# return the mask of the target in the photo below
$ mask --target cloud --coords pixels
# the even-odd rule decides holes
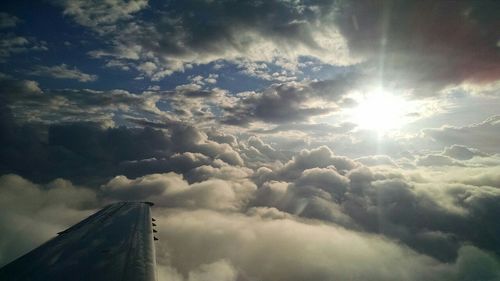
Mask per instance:
[[[450,244],[451,234],[438,231],[431,231],[425,226],[418,233],[418,241],[443,251],[448,247],[456,248],[456,258],[448,262],[441,262],[384,237],[396,221],[402,224],[419,222],[405,219],[415,204],[411,201],[419,198],[416,206],[432,212],[434,207],[428,200],[435,200],[444,207],[448,204],[459,204],[470,216],[470,229],[464,229],[462,234],[481,226],[485,222],[483,215],[496,213],[488,209],[498,205],[492,198],[492,190],[472,189],[467,186],[448,186],[444,189],[422,185],[414,189],[395,180],[377,182],[365,193],[379,210],[373,210],[382,219],[388,219],[383,225],[384,235],[366,233],[317,220],[309,220],[288,214],[271,207],[256,207],[245,210],[249,197],[256,189],[235,185],[235,181],[210,180],[189,185],[178,173],[148,175],[133,180],[122,176],[116,177],[100,188],[105,201],[135,198],[152,199],[158,204],[152,211],[157,221],[160,241],[156,245],[157,260],[160,280],[197,280],[216,277],[223,280],[255,279],[264,280],[299,280],[310,279],[323,280],[351,278],[378,280],[420,280],[423,276],[429,280],[468,280],[475,277],[481,280],[495,280],[500,274],[498,261],[492,253],[473,245]],[[5,175],[0,178],[1,207],[0,223],[10,225],[0,234],[1,262],[5,263],[50,237],[56,232],[81,219],[102,203],[97,200],[97,193],[86,188],[73,186],[69,181],[59,179],[43,186],[32,183],[16,175]],[[313,173],[327,171],[317,170],[304,173],[303,184],[318,184],[310,181]],[[445,194],[468,199],[461,202],[446,201]],[[290,187],[276,182],[271,189],[287,191]],[[425,216],[430,226],[434,220],[439,220],[439,213]],[[448,209],[457,214],[460,219],[464,214],[458,209]],[[33,231],[21,231],[28,225]],[[444,220],[450,222],[455,225],[457,221]],[[483,228],[476,233],[485,233]],[[459,224],[457,230],[466,225]]]
[[[0,80],[1,98],[4,99],[5,104],[16,100],[22,98],[36,96],[34,97],[40,96],[43,92],[40,88],[38,82],[31,80],[19,80],[12,77],[4,74],[0,74]]]
[[[148,0],[135,0],[129,1],[115,0],[103,2],[97,1],[89,1],[57,0],[53,0],[52,3],[63,8],[64,9],[63,14],[72,17],[78,24],[88,27],[96,27],[101,25],[110,26],[120,20],[128,19],[132,18],[132,14],[136,13],[148,6]]]
[[[63,177],[79,183],[98,183],[111,176],[118,174],[121,162],[129,160],[150,158],[155,156],[160,157],[170,154],[167,151],[170,146],[170,142],[163,132],[150,129],[129,129],[123,128],[103,129],[94,124],[84,123],[74,124],[52,125],[44,131],[36,131],[27,126],[6,126],[1,139],[2,146],[0,150],[1,157],[0,168],[1,173],[17,173],[32,180],[41,181],[46,181],[59,177]]]
[[[497,145],[500,141],[500,137],[497,133],[500,129],[500,116],[492,116],[487,119],[479,123],[461,127],[451,126],[444,126],[440,128],[430,129],[424,129],[423,133],[441,144],[450,145],[457,144],[471,147],[475,147],[486,153],[496,153],[500,152]]]
[[[0,12],[0,29],[15,27],[20,21],[21,20],[17,17],[4,12]]]
[[[21,53],[32,51],[48,51],[47,43],[44,41],[39,41],[34,38],[30,37],[17,36],[17,35],[10,33],[6,34],[2,34],[2,36],[0,39],[0,61],[3,62],[12,56]]]
[[[175,151],[188,151],[201,153],[211,157],[220,159],[229,164],[243,166],[243,161],[241,157],[229,144],[223,143],[219,143],[209,140],[207,135],[202,131],[199,130],[194,127],[180,124],[182,125],[172,127],[172,144]]]
[[[351,170],[358,165],[352,160],[346,157],[340,156],[336,156],[327,146],[323,146],[310,150],[303,150],[295,156],[281,168],[277,172],[278,178],[289,179],[297,179],[304,170],[314,168],[323,168],[332,167],[343,174],[345,170]]]
[[[240,102],[221,107],[226,113],[222,118],[222,123],[234,125],[245,126],[253,122],[260,121],[277,124],[294,122],[307,121],[314,117],[328,115],[340,109],[338,104],[350,90],[354,83],[358,83],[361,78],[350,75],[344,75],[335,79],[320,81],[316,81],[286,82],[272,85],[260,92],[245,92],[237,94],[238,101]]]
[[[498,262],[490,255],[474,247],[463,247],[460,251],[459,264],[445,264],[418,254],[395,243],[377,236],[354,232],[334,225],[325,225],[285,218],[263,218],[258,215],[248,216],[237,214],[218,213],[211,211],[173,211],[163,213],[159,220],[159,233],[161,241],[166,242],[157,250],[159,263],[177,271],[182,276],[192,276],[192,272],[205,265],[220,262],[221,258],[228,266],[221,267],[221,272],[227,272],[230,267],[238,278],[247,279],[272,280],[304,280],[308,279],[321,280],[342,279],[399,280],[419,280],[423,277],[429,280],[460,280],[469,276],[480,276],[482,268],[484,276],[494,278],[498,277]],[[483,268],[478,262],[469,267],[465,261],[475,257],[483,257],[486,264]],[[177,253],[172,256],[167,253]]]
[[[211,179],[191,184],[184,180],[181,174],[170,173],[166,174],[152,174],[131,180],[123,176],[117,176],[101,187],[106,197],[120,201],[139,200],[155,202],[156,205],[164,207],[178,207],[194,209],[204,208],[218,210],[237,210],[243,207],[250,198],[256,188],[255,185],[247,180],[227,179],[228,180]]]
[[[454,160],[450,157],[443,155],[434,155],[430,154],[432,155],[426,155],[422,157],[421,157],[417,160],[417,164],[423,166],[437,166],[456,165],[461,165],[460,163]]]
[[[88,74],[81,71],[75,67],[73,68],[68,67],[65,63],[60,65],[50,66],[36,66],[33,70],[29,72],[30,75],[41,76],[49,77],[57,79],[67,79],[76,80],[80,82],[90,82],[94,81],[98,79],[97,75]]]
[[[382,84],[401,90],[412,91],[417,96],[431,96],[448,86],[464,83],[473,85],[493,82],[499,77],[497,44],[498,36],[494,18],[490,11],[498,9],[498,4],[491,1],[484,3],[467,2],[459,3],[424,1],[407,5],[389,2],[377,2],[362,5],[358,3],[319,1],[313,3],[277,1],[234,3],[230,1],[174,1],[167,3],[151,3],[140,1],[112,1],[105,4],[69,1],[53,2],[79,24],[90,28],[102,36],[111,38],[109,48],[91,51],[90,56],[124,64],[132,64],[143,75],[157,81],[176,71],[183,71],[195,64],[205,64],[224,60],[233,62],[249,75],[276,81],[287,81],[295,78],[300,58],[308,57],[316,59],[321,63],[338,66],[362,63],[370,70],[356,73],[361,76],[367,75],[374,79],[383,77]],[[283,71],[272,70],[269,66],[281,67]],[[378,65],[381,60],[384,66],[382,70]],[[148,11],[147,17],[140,11]]]
[[[335,125],[324,123],[320,123],[316,122],[314,123],[288,123],[280,124],[270,129],[255,129],[251,131],[259,134],[274,134],[284,132],[288,132],[292,131],[297,132],[304,133],[310,136],[316,136],[318,137],[328,135],[333,135],[331,136],[342,134],[349,132],[354,129],[357,125],[353,123],[349,122],[343,122],[339,125]]]
[[[5,99],[16,118],[16,123],[40,123],[47,124],[81,122],[99,123],[104,127],[114,126],[113,117],[117,114],[121,115],[126,113],[129,119],[153,116],[167,124],[172,122],[172,115],[159,110],[156,105],[159,97],[152,93],[148,92],[140,94],[134,94],[124,90],[116,89],[105,91],[99,91],[88,89],[67,89],[55,90],[47,89],[43,92],[36,81],[28,80],[18,80],[4,74],[0,79],[0,93]]]
[[[386,155],[373,155],[371,156],[366,156],[355,159],[356,161],[368,166],[385,165],[394,166],[396,167],[397,165],[392,158]]]
[[[19,176],[10,174],[0,176],[0,225],[3,229],[0,235],[0,266],[25,253],[52,237],[56,236],[57,232],[61,231],[89,215],[98,206],[95,192],[89,189],[75,186],[67,180],[57,179],[43,186],[31,182]]]
[[[415,89],[415,94],[422,96],[434,95],[446,85],[466,82],[481,83],[492,82],[500,77],[500,58],[497,48],[498,33],[492,11],[499,8],[499,4],[493,1],[477,2],[417,1],[410,3],[379,1],[368,3],[351,3],[347,1],[340,1],[335,19],[341,33],[347,41],[350,51],[376,63],[382,60],[383,68],[375,67],[387,83]],[[471,57],[471,53],[477,54]]]
[[[412,166],[400,164],[413,162],[379,156],[366,157],[356,160],[334,154],[330,148],[323,146],[295,152],[286,152],[275,148],[256,136],[224,134],[214,128],[206,131],[198,126],[168,119],[155,105],[158,98],[172,93],[145,92],[141,96],[121,90],[102,91],[82,90],[41,90],[35,82],[2,77],[3,96],[9,106],[3,111],[0,170],[4,173],[15,173],[37,182],[46,182],[58,177],[66,178],[77,184],[87,184],[106,194],[108,200],[127,200],[138,198],[161,202],[161,206],[180,208],[221,210],[244,213],[251,208],[274,208],[289,215],[342,226],[352,230],[375,233],[397,240],[418,252],[443,261],[454,261],[461,245],[467,242],[498,254],[498,243],[488,230],[497,228],[488,215],[496,212],[495,205],[498,199],[495,181],[495,158],[470,148],[451,146],[440,152],[422,153]],[[135,128],[106,126],[82,121],[101,112],[119,114],[124,112]],[[32,127],[28,117],[31,112],[40,113],[66,115],[71,110],[78,122],[70,122],[52,117],[55,121]],[[210,91],[183,88],[178,90],[182,95],[195,99],[215,95]],[[309,82],[304,85],[317,97],[321,97],[320,84]],[[177,177],[180,190],[172,189],[168,181]],[[149,113],[152,120],[135,117]],[[41,120],[52,120],[46,115],[39,115]],[[379,163],[395,163],[398,165],[379,165]],[[290,91],[300,88],[297,83]],[[432,165],[432,169],[426,169],[424,165]],[[377,164],[368,168],[364,164]]]
[[[345,65],[357,61],[350,57],[344,40],[331,20],[333,13],[333,4],[327,3],[303,4],[279,1],[253,2],[243,3],[204,1],[179,1],[151,4],[153,11],[148,18],[133,14],[147,7],[146,1],[126,2],[114,1],[107,5],[89,5],[78,2],[61,1],[57,4],[63,8],[65,14],[72,16],[77,23],[91,28],[104,36],[112,36],[112,44],[111,48],[90,52],[95,57],[107,57],[116,60],[130,59],[136,61],[138,66],[149,59],[158,66],[152,77],[159,79],[176,71],[181,71],[190,64],[203,64],[220,60],[228,60],[265,61],[283,65],[292,65],[302,56],[312,56],[326,62]],[[209,13],[212,17],[205,17],[204,13]],[[121,33],[114,33],[118,28]]]
[[[460,160],[469,160],[476,156],[481,156],[479,157],[487,156],[487,154],[481,152],[481,151],[461,145],[453,145],[449,147],[446,147],[443,153],[444,155]]]
[[[500,169],[498,163],[492,167],[487,167],[463,169],[458,171],[453,171],[449,173],[449,181],[457,182],[480,187],[483,186],[487,186],[500,188]]]
[[[200,265],[200,267],[194,270],[189,272],[188,276],[188,280],[191,281],[216,280],[227,281],[232,281],[236,280],[237,276],[237,271],[231,264],[224,260],[220,260],[213,263]]]

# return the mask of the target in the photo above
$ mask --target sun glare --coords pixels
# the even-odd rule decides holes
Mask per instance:
[[[404,99],[384,90],[377,90],[363,95],[358,100],[358,106],[353,109],[351,118],[353,122],[357,124],[360,128],[365,129],[374,130],[380,133],[399,128],[408,122],[407,114],[412,111],[411,104]]]

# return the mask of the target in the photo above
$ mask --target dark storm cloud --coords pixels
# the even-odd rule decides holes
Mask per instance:
[[[500,20],[494,13],[500,9],[500,4],[496,1],[381,1],[357,2],[341,1],[335,21],[339,27],[341,32],[347,40],[350,50],[372,60],[386,84],[399,84],[416,90],[418,95],[432,95],[436,91],[449,84],[458,84],[464,81],[481,83],[494,81],[500,78],[500,56],[498,45]]]

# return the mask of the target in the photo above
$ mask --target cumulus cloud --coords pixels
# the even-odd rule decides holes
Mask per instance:
[[[309,279],[322,280],[341,279],[400,280],[419,280],[423,278],[430,280],[460,280],[464,278],[486,276],[494,279],[498,277],[498,263],[491,255],[471,246],[461,248],[458,262],[454,264],[445,264],[418,254],[382,237],[354,232],[334,225],[325,225],[285,218],[268,218],[258,215],[246,216],[239,214],[226,214],[209,211],[170,211],[160,217],[159,233],[161,241],[165,241],[158,251],[158,261],[182,276],[192,276],[192,272],[211,264],[223,261],[228,265],[221,268],[221,272],[234,272],[238,279],[281,280],[304,280]],[[471,260],[475,257],[482,257],[487,265],[468,266],[466,260]],[[172,256],[167,253],[177,253]]]
[[[71,68],[65,64],[50,66],[36,66],[33,70],[29,72],[30,75],[41,76],[49,77],[57,79],[69,79],[76,80],[80,82],[91,82],[97,80],[98,76],[96,75],[84,73],[75,67]]]
[[[2,157],[0,168],[1,172],[15,172],[31,179],[48,180],[54,177],[64,177],[76,181],[101,182],[107,177],[122,173],[128,176],[138,177],[151,173],[161,173],[171,171],[186,173],[190,170],[203,165],[210,165],[214,160],[223,161],[213,167],[221,168],[225,164],[240,166],[244,166],[244,161],[239,152],[228,143],[214,141],[208,138],[207,134],[195,127],[174,122],[160,112],[155,104],[156,97],[148,94],[137,95],[121,90],[114,90],[106,92],[87,90],[56,90],[42,92],[34,81],[0,80],[2,95],[8,104],[3,113],[2,133],[0,153]],[[160,129],[152,129],[150,123],[135,119],[134,123],[142,125],[138,128],[116,127],[113,119],[114,115],[124,112],[128,114],[150,114],[164,120]],[[190,174],[194,178],[204,178],[202,170]],[[37,130],[27,124],[38,123]],[[29,165],[24,162],[28,158],[32,159]],[[36,160],[29,155],[37,155]],[[222,168],[223,173],[230,168]]]
[[[313,117],[331,114],[339,109],[339,103],[345,95],[349,93],[353,83],[358,83],[359,76],[345,75],[332,80],[316,81],[289,82],[272,85],[261,92],[245,92],[237,94],[239,103],[222,107],[226,112],[226,115],[222,117],[222,122],[227,124],[245,126],[252,122],[261,121],[268,123],[285,123],[307,121]]]
[[[200,208],[204,208],[218,210],[237,210],[243,207],[251,197],[256,187],[253,183],[247,180],[235,180],[229,179],[225,180],[215,179],[211,179],[191,184],[184,180],[181,174],[169,173],[167,174],[152,174],[131,180],[123,176],[117,176],[101,187],[106,197],[118,200],[142,200],[155,202],[158,206],[167,207]]]
[[[453,262],[444,263],[410,249],[383,236],[364,233],[359,231],[317,221],[304,219],[267,207],[250,208],[247,212],[241,209],[241,204],[236,195],[255,191],[255,189],[238,189],[234,186],[227,187],[225,181],[208,181],[190,185],[176,173],[151,175],[133,180],[117,176],[101,188],[107,201],[128,198],[155,199],[158,204],[153,210],[158,226],[160,241],[156,245],[159,280],[204,280],[209,277],[224,280],[255,279],[264,280],[286,279],[291,280],[345,278],[380,280],[420,280],[423,276],[430,280],[495,280],[499,275],[497,259],[490,253],[472,245],[457,246],[457,255]],[[2,204],[2,223],[9,223],[8,231],[0,234],[3,264],[85,216],[99,204],[95,192],[85,188],[73,186],[69,181],[57,180],[43,187],[14,175],[0,177],[0,191],[4,200]],[[446,247],[447,234],[427,231],[419,234],[420,240],[439,241],[440,248]],[[485,194],[478,189],[466,204],[485,207]],[[383,200],[393,200],[401,197],[382,193],[377,196]],[[374,188],[388,188],[387,183],[379,183]],[[394,194],[402,193],[389,184],[389,189]],[[38,231],[22,231],[23,225],[33,229]],[[471,190],[464,186],[461,191]]]
[[[297,179],[304,170],[314,168],[323,168],[332,167],[336,170],[344,174],[346,170],[351,170],[358,165],[352,160],[343,156],[336,156],[327,146],[322,146],[318,148],[310,150],[303,150],[295,156],[281,168],[277,172],[278,178],[291,179]]]
[[[499,77],[497,45],[498,35],[492,10],[498,9],[498,5],[491,0],[481,4],[472,2],[457,3],[422,1],[408,5],[383,1],[366,4],[352,3],[345,1],[290,2],[286,1],[245,2],[217,1],[172,1],[168,3],[149,3],[143,0],[120,1],[101,3],[78,1],[53,1],[63,12],[81,25],[92,29],[102,36],[111,36],[111,43],[108,49],[93,50],[89,53],[92,57],[108,59],[108,63],[131,64],[145,76],[157,81],[176,71],[182,71],[194,64],[204,64],[223,60],[232,61],[241,66],[247,74],[275,81],[286,81],[293,79],[301,58],[308,57],[330,65],[348,65],[362,62],[371,67],[368,75],[372,77],[383,77],[385,84],[399,89],[412,90],[416,95],[425,96],[435,95],[446,86],[464,83],[473,84],[492,82]],[[279,66],[284,70],[279,72],[269,69],[269,65]],[[148,11],[148,17],[141,16],[141,11]],[[383,61],[384,69],[379,68],[378,61]],[[212,15],[206,18],[205,13]]]
[[[226,60],[267,61],[285,65],[281,61],[297,63],[299,56],[312,56],[329,63],[348,64],[357,61],[350,57],[344,40],[331,20],[334,9],[332,3],[322,3],[310,4],[278,1],[250,2],[177,1],[156,4],[151,17],[131,20],[133,14],[147,7],[147,1],[113,1],[108,4],[88,5],[80,1],[74,3],[70,1],[56,1],[57,5],[63,7],[64,13],[73,17],[77,23],[89,27],[103,35],[113,37],[113,47],[106,50],[95,50],[91,54],[96,57],[109,57],[120,60],[127,59],[137,60],[139,65],[150,59],[159,67],[154,70],[152,77],[160,78],[175,71],[183,70],[187,65],[213,62],[221,59]],[[207,12],[214,16],[208,18],[202,15]],[[119,27],[121,32],[119,34],[112,32]]]
[[[38,82],[31,80],[19,80],[12,77],[4,74],[0,74],[0,80],[1,98],[4,99],[4,105],[17,99],[28,97],[33,97],[39,96],[43,92],[40,88]]]
[[[156,249],[160,279],[182,281],[217,280],[499,280],[500,186],[499,115],[476,124],[423,129],[419,132],[417,122],[398,132],[383,134],[357,127],[345,114],[356,105],[355,97],[371,92],[375,84],[406,97],[426,97],[426,104],[439,105],[428,97],[440,92],[448,95],[444,103],[451,102],[460,89],[491,100],[498,85],[498,30],[492,27],[497,4],[437,1],[399,2],[297,1],[79,1],[51,0],[68,19],[80,25],[94,41],[83,50],[109,70],[116,68],[135,73],[137,90],[50,89],[38,82],[0,73],[0,229],[0,265],[11,260],[108,203],[118,201],[154,201],[159,234]],[[44,50],[48,44],[31,37],[5,33],[0,40],[0,61],[30,50]],[[89,83],[99,78],[71,65],[32,66],[30,75],[72,80]],[[234,84],[241,75],[260,84],[240,92],[219,88]],[[0,12],[0,28],[16,27],[18,18]],[[177,71],[186,71],[179,80],[149,85],[146,79],[156,82]],[[437,119],[419,121],[446,125],[446,114]]]
[[[257,278],[261,280],[318,278],[328,280],[332,278],[364,278],[365,274],[384,280],[401,276],[418,279],[427,274],[428,278],[458,280],[472,276],[498,277],[496,256],[500,251],[497,234],[500,226],[493,217],[498,211],[500,196],[498,188],[453,182],[441,173],[430,180],[389,165],[383,165],[374,170],[345,157],[336,156],[326,146],[313,150],[304,150],[280,167],[260,168],[254,174],[250,168],[238,167],[196,152],[175,153],[164,160],[185,161],[189,167],[207,163],[189,170],[186,177],[177,173],[150,174],[134,178],[116,176],[94,191],[71,188],[66,190],[75,196],[51,194],[53,205],[61,201],[83,208],[79,200],[94,202],[96,193],[107,202],[118,200],[146,200],[155,202],[157,207],[154,211],[160,228],[160,242],[157,246],[158,262],[163,278],[187,280],[207,275],[223,278]],[[5,186],[29,185],[35,194],[40,194],[41,187],[16,176],[8,176],[11,182],[0,189],[10,194],[16,190]],[[205,136],[191,129],[185,133],[198,145],[206,141]],[[467,260],[482,259],[487,266],[470,266]],[[389,273],[385,268],[394,268],[395,263],[399,271]],[[72,186],[70,182],[58,180],[59,185]],[[253,139],[250,143],[263,146],[258,140]],[[349,264],[363,264],[354,269]],[[263,270],[262,264],[272,265]],[[269,255],[269,248],[276,254]],[[297,265],[302,269],[295,272]],[[81,196],[78,192],[90,195]]]
[[[57,232],[61,231],[92,213],[98,205],[95,192],[89,189],[75,186],[67,180],[57,179],[43,186],[31,182],[19,176],[11,174],[0,176],[0,223],[2,230],[0,237],[0,266],[25,253],[52,237],[56,236]]]
[[[26,126],[5,126],[1,139],[2,147],[0,151],[2,158],[0,166],[1,173],[17,173],[32,180],[45,181],[58,177],[63,177],[78,182],[101,182],[106,178],[119,172],[121,162],[136,159],[145,159],[157,156],[168,155],[165,151],[170,146],[168,138],[162,132],[151,129],[130,129],[123,128],[103,129],[93,124],[85,123],[73,124],[49,126],[46,131],[35,131]]]

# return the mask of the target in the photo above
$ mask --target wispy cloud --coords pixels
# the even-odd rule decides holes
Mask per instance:
[[[97,80],[99,76],[85,73],[74,67],[72,68],[65,64],[60,65],[50,66],[36,66],[33,70],[28,72],[31,75],[49,77],[57,79],[67,79],[76,80],[80,82],[91,82]]]
[[[0,29],[15,27],[17,24],[21,22],[21,20],[17,17],[4,12],[0,12]]]

